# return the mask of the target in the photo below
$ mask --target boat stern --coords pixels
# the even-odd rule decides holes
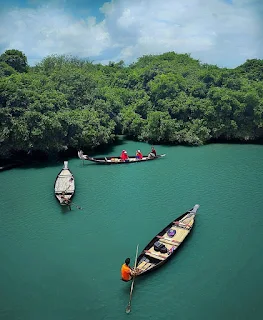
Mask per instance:
[[[68,161],[64,161],[64,168],[63,169],[67,170],[68,168]]]
[[[188,212],[195,214],[196,214],[200,206],[201,205],[197,204]]]
[[[82,150],[80,150],[79,149],[78,154],[79,159],[84,160],[86,160],[86,156],[85,158],[84,154]]]

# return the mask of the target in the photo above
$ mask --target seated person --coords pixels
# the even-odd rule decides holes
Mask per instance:
[[[121,279],[126,282],[130,281],[131,279],[139,273],[137,270],[135,270],[129,266],[130,262],[130,258],[127,258],[121,268]]]
[[[129,158],[126,150],[123,150],[120,157],[122,161],[126,161],[125,162],[129,161]]]
[[[155,149],[153,146],[152,149],[148,156],[148,158],[152,158],[156,157],[157,154]]]
[[[140,150],[137,150],[136,153],[136,159],[140,159],[140,161],[143,157],[143,155]]]

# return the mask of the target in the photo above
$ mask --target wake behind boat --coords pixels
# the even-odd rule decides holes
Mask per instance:
[[[139,256],[137,260],[137,269],[138,271],[137,276],[148,273],[161,266],[173,256],[176,252],[179,246],[180,246],[192,229],[195,220],[195,216],[200,205],[196,204],[193,208],[186,212],[175,220],[169,224],[159,233],[155,236],[143,250]]]
[[[102,157],[89,157],[88,155],[84,155],[82,150],[78,151],[78,157],[82,160],[86,160],[94,162],[98,164],[125,164],[141,162],[158,159],[163,157],[167,154],[162,154],[154,156],[153,156],[149,154],[148,156],[144,156],[140,159],[139,159],[135,156],[131,156],[126,160],[122,160],[120,156]]]
[[[74,194],[75,190],[75,183],[73,175],[69,169],[68,166],[68,161],[64,161],[64,166],[57,176],[55,182],[54,187],[55,191],[55,195],[57,199],[61,205],[69,205],[70,201]]]

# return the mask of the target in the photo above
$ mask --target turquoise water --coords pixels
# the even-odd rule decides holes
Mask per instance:
[[[197,148],[157,146],[158,153],[166,153],[166,157],[155,161],[126,165],[100,166],[86,161],[84,165],[80,159],[67,159],[76,181],[76,193],[72,201],[84,209],[74,207],[69,211],[58,204],[53,193],[54,179],[64,163],[49,164],[32,168],[19,168],[1,173],[0,195],[1,199],[0,224],[0,320],[33,320],[108,319],[117,320],[129,317],[137,320],[146,319],[262,319],[261,301],[263,286],[262,268],[263,200],[263,147],[252,145],[230,145],[216,144]],[[130,283],[120,282],[120,268],[125,258],[130,257],[133,262],[137,244],[141,250],[163,227],[197,203],[200,204],[195,227],[187,240],[169,262],[157,271],[136,279],[130,316],[124,313],[129,299]],[[146,144],[127,141],[111,150],[111,155],[119,154],[124,147],[131,155],[138,147],[147,154],[151,146]]]

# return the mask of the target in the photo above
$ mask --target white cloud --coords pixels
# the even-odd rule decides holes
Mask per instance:
[[[168,51],[175,51],[181,53],[190,53],[194,58],[198,58],[204,62],[216,64],[223,66],[235,66],[242,63],[248,58],[263,57],[263,52],[259,50],[258,44],[261,38],[261,31],[259,17],[256,13],[256,1],[253,6],[249,6],[249,1],[241,0],[235,0],[232,4],[219,0],[176,0],[178,1],[170,0],[163,1],[157,0],[145,1],[122,1],[119,5],[115,4],[115,10],[113,14],[107,17],[107,23],[111,31],[111,37],[122,46],[121,51],[117,59],[125,59],[131,57],[138,57],[144,54],[156,54]]]
[[[36,9],[13,9],[8,12],[2,13],[0,19],[0,47],[4,50],[8,48],[15,48],[23,51],[29,58],[36,57],[44,57],[50,54],[70,54],[101,59],[102,62],[123,60],[128,63],[145,54],[157,54],[169,51],[174,51],[180,53],[191,53],[192,57],[199,59],[203,62],[215,64],[222,66],[235,67],[250,58],[263,58],[262,31],[259,11],[262,7],[260,0],[232,0],[231,4],[223,0],[132,0],[116,0],[111,2],[107,2],[100,8],[100,12],[104,14],[104,21],[97,22],[95,17],[88,17],[84,20],[77,19],[64,11],[47,6]]]
[[[81,57],[95,56],[101,54],[103,50],[107,48],[109,44],[109,35],[105,27],[105,22],[101,22],[97,23],[95,17],[89,17],[85,20],[77,20],[67,14],[62,10],[46,7],[42,7],[38,9],[14,9],[7,12],[0,17],[0,46],[5,50],[9,48],[13,48],[21,50],[30,58],[37,59],[42,58],[50,54],[70,54],[77,55]]]

